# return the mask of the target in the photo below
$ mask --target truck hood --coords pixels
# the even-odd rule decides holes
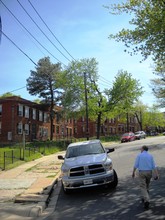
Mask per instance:
[[[63,166],[64,166],[68,168],[80,166],[83,166],[91,164],[104,163],[108,158],[108,161],[112,161],[111,160],[106,153],[101,153],[103,154],[99,154],[87,155],[81,156],[70,158],[65,158],[65,160]]]

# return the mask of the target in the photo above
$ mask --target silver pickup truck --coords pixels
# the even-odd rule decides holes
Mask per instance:
[[[108,154],[114,150],[114,148],[110,149],[104,148],[100,141],[101,140],[91,140],[89,141],[79,142],[68,145],[65,156],[59,155],[58,158],[64,160],[64,162],[61,167],[62,184],[64,192],[67,193],[74,189],[78,189],[82,188],[98,186],[103,185],[107,185],[113,188],[117,186],[118,182],[118,178],[116,173],[112,165],[112,161]]]

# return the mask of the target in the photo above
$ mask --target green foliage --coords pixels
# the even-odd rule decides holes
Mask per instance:
[[[15,95],[14,94],[10,92],[8,92],[4,93],[4,94],[0,96],[0,98],[4,98],[14,96],[22,97],[21,96]]]
[[[152,80],[151,81],[153,88],[153,93],[156,97],[158,102],[159,107],[165,107],[165,83],[164,85],[165,79],[165,19],[165,0],[127,0],[119,4],[111,4],[110,8],[107,5],[108,10],[113,14],[118,15],[126,13],[126,14],[130,14],[130,19],[129,23],[131,28],[124,28],[115,34],[110,34],[110,39],[114,39],[118,42],[122,42],[126,45],[126,50],[131,56],[140,52],[144,60],[151,56],[155,64],[154,73],[159,77]]]
[[[113,136],[100,137],[100,140],[103,142],[111,142],[109,143],[113,142],[117,142],[120,141],[120,135],[111,135]]]
[[[140,130],[144,130],[145,129],[142,129],[146,127],[144,126],[146,122],[145,121],[145,117],[143,117],[146,112],[147,112],[148,108],[149,107],[145,105],[140,101],[138,101],[138,103],[137,101],[133,107],[133,114],[134,114],[136,118],[138,123],[139,123],[140,129]]]
[[[111,13],[116,14],[128,13],[132,15],[130,18],[132,18],[129,23],[135,28],[127,29],[123,29],[113,36],[111,33],[110,38],[114,39],[119,42],[120,41],[124,42],[126,47],[128,48],[128,52],[132,55],[138,52],[142,53],[141,54],[145,60],[150,54],[155,61],[160,60],[164,60],[165,42],[165,4],[164,0],[128,0],[124,3],[118,4],[114,4],[107,8],[109,9]],[[131,50],[131,46],[134,48]]]
[[[118,113],[118,115],[122,113],[127,113],[131,112],[133,107],[134,103],[138,101],[138,99],[143,93],[143,91],[139,81],[133,78],[132,79],[132,75],[126,71],[120,70],[115,78],[115,82],[114,80],[112,89],[106,90],[105,91],[108,97],[108,104],[107,108],[113,109],[114,113],[115,111],[117,116]]]
[[[90,59],[83,59],[71,62],[63,73],[63,78],[62,76],[63,82],[63,88],[64,90],[62,106],[67,110],[67,113],[84,112],[85,102],[85,94],[84,75],[86,72],[86,78],[88,97],[92,96],[91,95],[95,90],[94,85],[92,81],[96,82],[98,78],[97,67],[98,64],[94,58]]]
[[[69,142],[64,140],[62,141],[50,142],[39,142],[28,144],[26,144],[26,147],[24,153],[24,162],[23,159],[23,148],[17,145],[16,145],[12,147],[8,147],[0,148],[0,168],[2,168],[3,170],[4,164],[4,152],[6,152],[5,165],[5,169],[10,169],[14,167],[18,166],[25,162],[31,161],[39,158],[43,156],[41,155],[48,155],[59,152],[65,150]],[[12,160],[12,156],[14,156],[13,158]],[[13,150],[13,154],[12,152]]]
[[[156,97],[158,102],[158,106],[161,107],[165,107],[165,62],[163,63],[164,62],[159,62],[157,66],[156,64],[155,72],[154,72],[156,76],[158,77],[151,80],[151,84],[153,89],[153,93]]]
[[[31,75],[27,80],[27,89],[31,95],[39,95],[40,98],[45,98],[43,99],[48,100],[50,101],[53,97],[54,99],[54,92],[58,92],[59,87],[60,87],[58,83],[58,78],[61,70],[61,66],[59,63],[55,64],[52,64],[49,57],[45,57],[45,58],[39,60],[38,63],[37,67],[34,68],[36,69],[35,71],[31,70]]]
[[[50,116],[50,138],[52,141],[53,137],[53,130],[54,106],[58,103],[60,102],[61,96],[61,87],[62,87],[59,82],[60,82],[61,64],[59,63],[55,64],[51,64],[49,56],[39,60],[35,71],[31,70],[31,75],[27,80],[27,89],[31,95],[39,95],[39,97],[44,99],[45,103],[49,104],[50,108],[49,110]]]
[[[165,120],[164,113],[160,112],[157,108],[156,106],[153,106],[149,108],[148,109],[146,112],[145,111],[143,115],[144,127],[149,127],[147,126],[154,127],[164,127],[165,123]]]

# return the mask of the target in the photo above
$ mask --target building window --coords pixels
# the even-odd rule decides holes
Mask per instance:
[[[48,137],[48,129],[47,128],[43,128],[43,135],[44,137]]]
[[[27,106],[25,106],[25,118],[29,118],[29,107]]]
[[[110,127],[110,134],[113,134],[113,127]]]
[[[32,119],[36,120],[36,109],[32,109]]]
[[[39,130],[39,136],[42,137],[48,137],[48,129],[43,127],[40,127]]]
[[[97,123],[95,126],[95,133],[97,133]]]
[[[40,127],[39,130],[39,136],[42,137],[42,127]]]
[[[77,134],[77,127],[75,127],[74,130],[74,134]]]
[[[46,113],[44,113],[44,122],[48,122],[48,114]]]
[[[18,108],[18,114],[19,116],[23,116],[23,105],[20,105],[19,103]]]
[[[0,115],[2,115],[2,105],[0,105]]]
[[[18,134],[22,134],[23,127],[22,122],[18,124]]]
[[[25,135],[29,135],[29,124],[25,124],[25,129],[24,127],[25,131]]]
[[[39,121],[43,121],[43,112],[41,111],[39,111]]]
[[[56,126],[56,134],[59,134],[59,126]]]

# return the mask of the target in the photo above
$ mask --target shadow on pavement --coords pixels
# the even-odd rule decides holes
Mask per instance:
[[[160,179],[156,181],[151,181],[150,193],[151,201],[151,205],[149,210],[144,210],[143,206],[140,200],[140,192],[137,178],[133,180],[130,176],[120,180],[116,190],[112,190],[107,188],[101,189],[85,190],[74,192],[69,195],[65,195],[61,189],[55,212],[46,219],[53,220],[68,220],[72,219],[77,220],[88,220],[86,219],[95,220],[135,220],[137,219],[144,220],[148,219],[153,220],[165,219],[165,200],[164,202],[165,194],[165,189],[164,185],[165,179],[165,168],[160,168]]]

